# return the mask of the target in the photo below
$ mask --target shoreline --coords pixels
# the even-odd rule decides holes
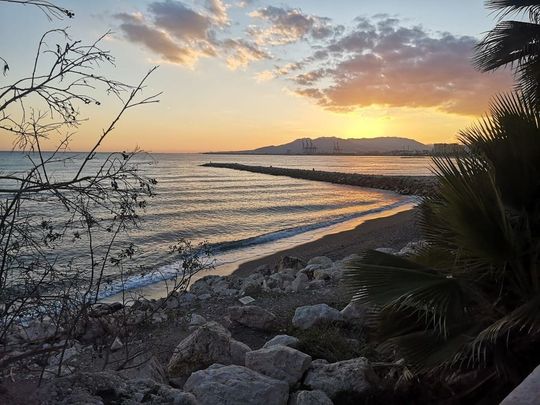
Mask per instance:
[[[354,228],[327,234],[318,239],[242,263],[238,267],[231,275],[234,277],[243,278],[248,276],[261,266],[276,267],[283,256],[291,256],[306,260],[319,256],[326,256],[333,260],[338,260],[350,255],[359,253],[363,251],[382,247],[396,249],[400,249],[409,242],[420,239],[420,234],[416,225],[417,209],[413,208],[390,215],[365,220],[358,224]]]
[[[275,266],[282,256],[296,256],[307,259],[317,256],[327,256],[335,260],[364,250],[382,247],[401,248],[409,242],[420,238],[415,226],[416,209],[414,203],[408,203],[398,207],[370,214],[328,227],[319,229],[264,245],[259,245],[249,248],[244,252],[243,259],[236,258],[220,264],[213,269],[196,274],[191,280],[191,284],[204,277],[212,275],[242,278],[250,274],[259,266],[267,264],[271,267]],[[169,280],[162,280],[154,283],[131,289],[126,293],[130,295],[143,296],[148,299],[159,299],[167,296]],[[101,299],[101,302],[110,303],[121,300],[121,294],[114,294]]]

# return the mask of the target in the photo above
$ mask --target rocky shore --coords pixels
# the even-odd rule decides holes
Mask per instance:
[[[0,403],[19,404],[141,404],[231,405],[258,404],[279,405],[431,403],[437,398],[436,385],[421,385],[407,377],[408,370],[401,357],[392,347],[381,346],[371,322],[374,309],[352,301],[341,281],[346,267],[359,256],[354,254],[342,258],[317,256],[309,258],[284,254],[276,263],[270,260],[253,268],[226,276],[208,275],[194,282],[188,291],[175,293],[158,300],[137,299],[130,303],[99,304],[94,306],[85,320],[77,324],[76,340],[58,341],[58,327],[47,318],[14,329],[6,343],[16,343],[22,351],[11,355],[21,357],[3,376],[0,386]],[[391,224],[410,230],[414,227],[413,214],[401,213],[397,217],[372,221],[372,227],[389,236],[385,239],[372,238],[382,251],[404,257],[414,254],[423,243],[413,231],[414,241],[390,237]],[[24,354],[33,349],[45,355],[27,359]],[[309,247],[304,253],[320,252]],[[366,246],[360,238],[356,246]],[[349,237],[358,237],[360,233],[351,233]]]
[[[195,282],[187,292],[174,294],[159,300],[138,300],[128,308],[120,303],[95,306],[86,325],[81,325],[80,337],[65,350],[61,360],[58,355],[48,357],[44,366],[44,382],[37,388],[36,381],[22,378],[22,369],[13,371],[9,384],[3,381],[0,399],[13,403],[74,404],[222,404],[322,404],[343,403],[377,396],[401,366],[399,360],[388,353],[378,352],[370,341],[366,315],[369,309],[352,302],[340,284],[344,269],[355,256],[333,261],[327,257],[316,257],[306,261],[296,257],[284,256],[274,268],[264,264],[246,277],[209,275]],[[48,340],[56,326],[42,320],[19,329],[10,339],[24,340],[28,346],[35,345],[50,347],[57,343]],[[415,250],[419,243],[412,242],[395,254],[406,255]],[[34,384],[35,392],[20,398],[21,385],[28,391]],[[25,364],[26,369],[39,369],[40,364]],[[61,367],[62,377],[52,376]]]
[[[436,179],[432,176],[396,176],[368,175],[353,173],[331,172],[312,170],[295,169],[267,166],[252,166],[234,163],[205,163],[203,167],[223,168],[279,176],[284,176],[299,179],[317,181],[379,189],[392,191],[404,195],[409,195],[428,196],[432,194],[436,184]]]

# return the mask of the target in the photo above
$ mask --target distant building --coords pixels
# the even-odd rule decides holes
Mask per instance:
[[[437,143],[432,146],[434,147],[433,148],[432,153],[435,155],[458,155],[464,153],[466,150],[465,146],[457,143],[449,143],[451,144],[443,143]]]

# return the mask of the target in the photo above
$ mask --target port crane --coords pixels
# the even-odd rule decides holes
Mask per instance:
[[[302,143],[303,153],[306,154],[312,154],[316,153],[318,147],[314,146],[313,141],[309,138],[304,138],[303,140],[302,138]]]

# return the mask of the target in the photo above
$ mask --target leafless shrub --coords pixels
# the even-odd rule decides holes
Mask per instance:
[[[56,356],[57,374],[61,373],[64,354],[75,338],[85,333],[84,327],[95,312],[111,267],[118,268],[120,281],[124,276],[123,263],[133,255],[134,249],[123,237],[125,231],[139,225],[139,214],[153,195],[156,181],[141,174],[139,166],[148,162],[147,156],[139,150],[106,154],[98,153],[102,143],[114,130],[117,123],[132,108],[158,102],[158,94],[147,95],[145,85],[155,66],[134,86],[98,74],[103,64],[114,65],[114,57],[100,46],[106,34],[88,45],[71,39],[65,29],[55,29],[45,33],[39,41],[30,74],[6,84],[0,81],[0,134],[13,137],[18,162],[25,162],[25,168],[0,173],[0,372],[15,364],[41,364],[41,375],[45,373],[51,353]],[[84,120],[80,109],[88,104],[100,105],[102,95],[113,96],[120,104],[118,112],[96,138],[95,144],[87,154],[69,153],[69,145]],[[183,267],[172,281],[172,293],[186,289],[193,272],[205,266],[191,254],[182,258]],[[46,1],[0,0],[39,7],[49,18],[74,17],[72,12]],[[9,80],[11,75],[7,61],[2,58],[4,76],[0,80]],[[55,144],[54,150],[46,151],[44,145]],[[188,249],[178,248],[177,253],[184,254]]]

